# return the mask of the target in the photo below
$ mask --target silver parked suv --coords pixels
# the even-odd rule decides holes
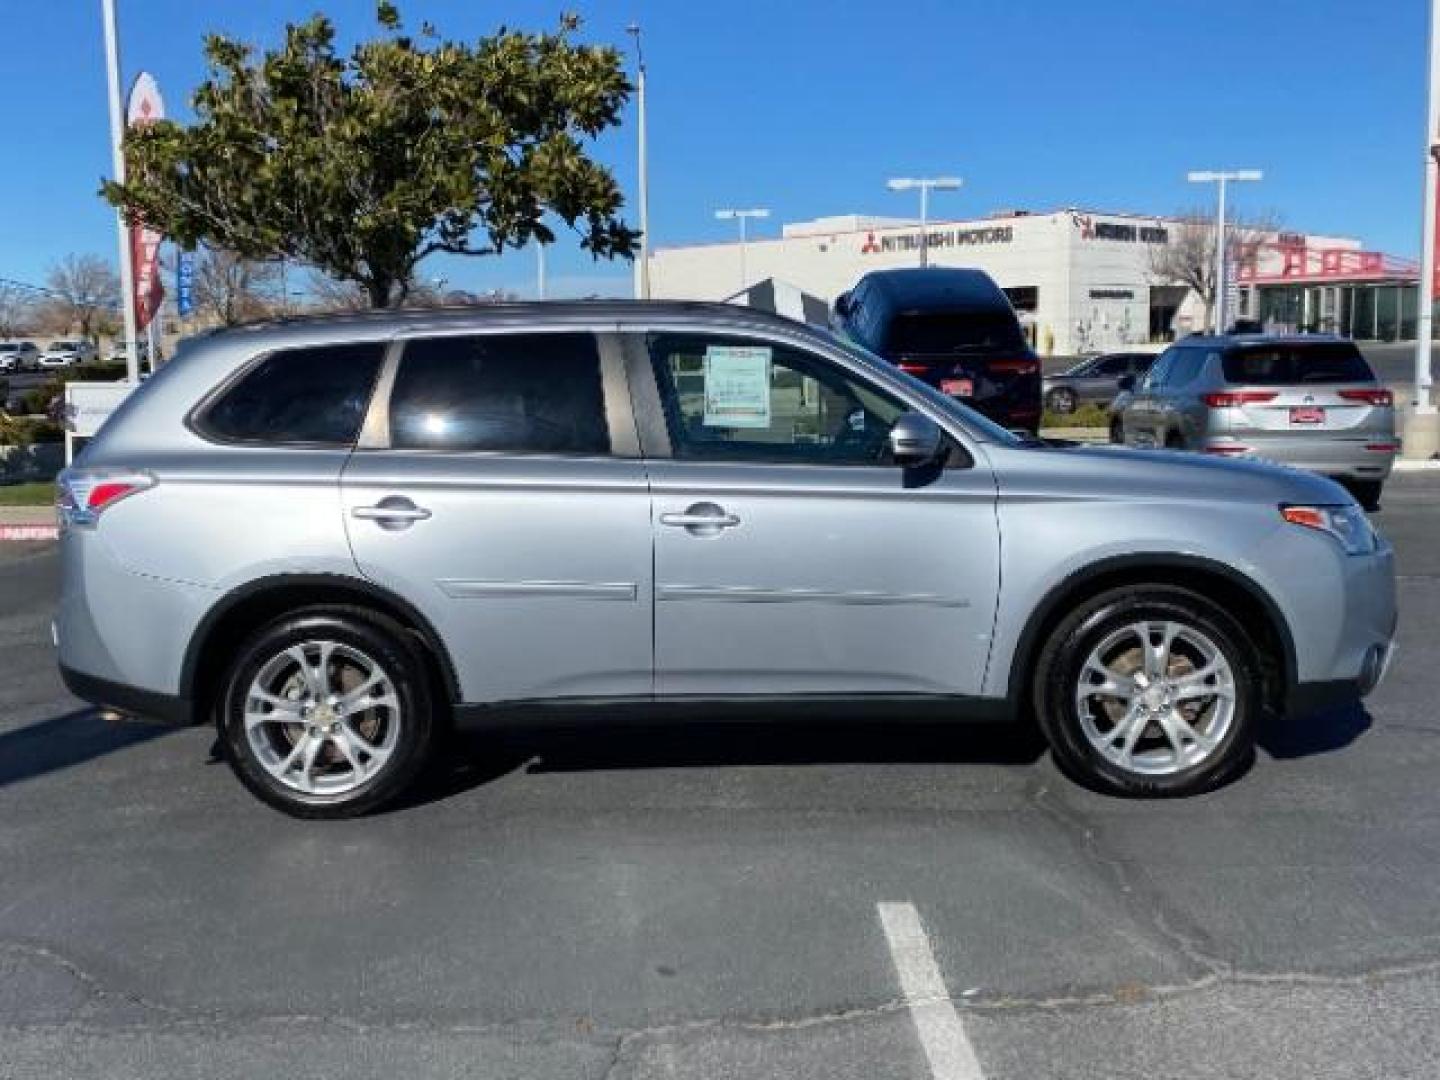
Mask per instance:
[[[1384,671],[1395,622],[1392,553],[1348,495],[1327,479],[1257,464],[1105,448],[1051,447],[1018,438],[902,371],[823,331],[722,304],[602,302],[348,316],[260,325],[194,340],[128,399],[60,481],[64,579],[57,629],[63,675],[75,694],[115,710],[185,720],[214,718],[237,776],[264,801],[304,817],[353,815],[393,799],[416,778],[443,727],[591,717],[623,704],[680,724],[708,705],[773,717],[776,705],[962,719],[1038,718],[1062,767],[1088,784],[1125,793],[1180,794],[1216,785],[1243,765],[1266,710],[1301,711],[1368,692]]]
[[[1399,448],[1391,392],[1382,386],[1356,346],[1346,339],[1313,336],[1283,337],[1239,335],[1226,337],[1190,337],[1174,345],[1159,358],[1119,412],[1122,440],[1131,446],[1179,448],[1222,456],[1259,458],[1311,470],[1343,481],[1366,508],[1375,509]]]

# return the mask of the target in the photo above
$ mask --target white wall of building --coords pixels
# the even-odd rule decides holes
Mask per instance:
[[[1021,317],[1034,324],[1034,343],[1042,351],[1063,354],[1111,348],[1150,340],[1152,248],[1167,241],[1177,223],[1159,218],[1065,210],[1056,212],[930,223],[930,265],[980,267],[1003,288],[1036,288],[1037,310]],[[752,240],[745,246],[743,282],[740,245],[736,242],[660,249],[651,254],[651,294],[658,298],[724,300],[748,285],[773,277],[831,302],[870,270],[918,266],[918,223],[844,215],[785,225],[780,238]],[[1193,295],[1180,307],[1179,330],[1198,329],[1203,322],[1203,307]],[[1356,240],[1309,236],[1311,246],[1360,247]]]

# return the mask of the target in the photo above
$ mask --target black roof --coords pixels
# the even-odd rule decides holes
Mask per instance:
[[[991,307],[1009,302],[989,274],[977,268],[917,267],[869,272],[864,279],[893,306],[914,310],[966,307]]]

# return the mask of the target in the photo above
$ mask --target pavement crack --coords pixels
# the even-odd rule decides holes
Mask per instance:
[[[1200,971],[1216,975],[1227,974],[1229,964],[1211,951],[1200,931],[1180,928],[1178,915],[1167,913],[1164,900],[1126,860],[1105,850],[1100,843],[1097,828],[1080,812],[1057,801],[1046,784],[1040,781],[1031,792],[1031,800],[1040,813],[1058,825],[1076,840],[1079,849],[1109,879],[1127,905],[1165,941]]]
[[[89,1003],[117,1001],[168,1017],[182,1017],[187,1015],[186,1011],[167,1004],[155,1001],[135,992],[108,987],[100,978],[73,960],[46,946],[24,941],[8,940],[0,942],[0,952],[42,962],[60,971],[75,982],[84,992]]]

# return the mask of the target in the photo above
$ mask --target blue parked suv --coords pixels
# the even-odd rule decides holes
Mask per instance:
[[[1041,417],[1041,372],[1039,360],[1028,344],[1007,296],[984,271],[976,269],[935,267],[876,271],[863,276],[853,289],[836,299],[833,323],[842,334],[947,395],[960,400],[1006,428],[1037,433]]]

